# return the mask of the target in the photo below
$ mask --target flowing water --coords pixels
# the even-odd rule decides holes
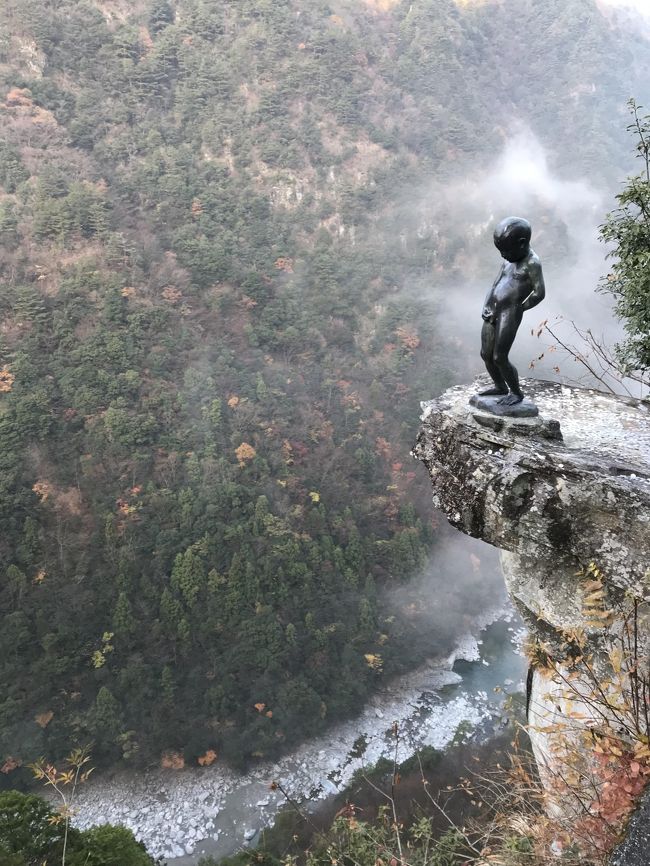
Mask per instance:
[[[243,775],[217,766],[176,772],[118,773],[110,779],[101,779],[81,790],[75,822],[80,827],[107,822],[128,825],[145,844],[149,852],[172,866],[195,866],[203,855],[223,857],[255,842],[260,830],[272,823],[286,799],[280,791],[271,791],[270,783],[277,780],[285,792],[308,808],[342,791],[357,770],[372,765],[381,757],[393,758],[396,743],[391,729],[396,721],[399,729],[399,761],[403,761],[424,745],[444,750],[457,736],[486,736],[503,722],[506,697],[523,689],[525,663],[517,648],[517,636],[522,626],[510,608],[486,613],[475,629],[479,639],[467,634],[449,659],[436,659],[391,683],[372,699],[357,718],[333,726],[325,735],[306,743],[278,762],[261,765]]]

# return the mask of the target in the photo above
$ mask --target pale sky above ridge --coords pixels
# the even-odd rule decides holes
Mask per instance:
[[[649,17],[650,17],[650,0],[601,0],[602,4],[620,7],[628,7],[633,8]]]

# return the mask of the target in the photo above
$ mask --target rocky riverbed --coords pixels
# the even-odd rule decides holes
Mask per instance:
[[[317,802],[344,789],[356,771],[394,753],[396,743],[391,730],[396,721],[399,732],[398,760],[403,761],[423,745],[444,749],[458,735],[502,719],[504,694],[521,688],[524,663],[516,648],[520,624],[510,607],[488,610],[475,621],[473,632],[460,639],[454,652],[446,659],[433,659],[415,671],[390,683],[370,701],[357,718],[334,726],[327,734],[304,744],[278,762],[262,764],[245,775],[217,766],[178,771],[158,770],[138,774],[127,772],[97,778],[79,791],[74,822],[80,828],[103,823],[120,824],[131,828],[152,855],[175,866],[194,866],[205,853],[220,858],[254,842],[260,830],[272,823],[279,808],[286,802],[283,792],[269,788],[272,781],[279,782],[286,794],[302,803]]]

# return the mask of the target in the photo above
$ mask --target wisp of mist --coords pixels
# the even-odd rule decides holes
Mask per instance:
[[[445,335],[469,364],[470,375],[486,372],[479,355],[483,300],[502,262],[492,240],[494,226],[507,215],[529,218],[533,228],[532,246],[542,260],[547,290],[545,301],[525,315],[510,356],[523,379],[527,376],[599,387],[586,369],[563,350],[548,351],[553,340],[547,332],[537,337],[540,323],[546,320],[555,331],[580,351],[583,347],[572,328],[572,322],[583,332],[589,329],[605,345],[611,347],[623,337],[623,330],[612,310],[612,298],[596,288],[607,271],[607,249],[599,239],[598,227],[616,204],[611,191],[596,188],[585,178],[562,178],[551,170],[546,151],[529,130],[512,131],[491,169],[442,185],[433,185],[416,208],[422,223],[437,234],[441,247],[455,245],[453,268],[434,268],[435,293],[446,324]],[[504,590],[497,552],[487,544],[450,531],[433,552],[427,568],[405,588],[392,591],[389,601],[398,610],[405,610],[415,597],[428,613],[423,623],[433,630],[460,633],[468,613],[499,603]]]
[[[463,244],[457,255],[454,280],[442,276],[440,285],[446,317],[449,323],[448,332],[459,342],[459,350],[469,355],[471,370],[484,373],[479,351],[483,300],[502,262],[491,240],[494,227],[504,217],[513,215],[527,218],[533,226],[532,246],[542,261],[547,291],[545,301],[525,315],[510,357],[521,375],[591,385],[595,384],[584,367],[562,352],[547,352],[552,340],[548,334],[536,337],[537,326],[545,320],[571,343],[578,346],[579,340],[572,332],[571,321],[583,332],[589,329],[604,344],[611,347],[622,338],[622,328],[612,311],[612,298],[596,289],[607,271],[606,248],[599,240],[598,227],[615,204],[611,192],[596,188],[583,178],[564,179],[552,173],[546,152],[538,140],[526,129],[509,135],[503,150],[491,169],[449,184],[434,191],[435,200],[444,204],[448,224],[462,228]]]

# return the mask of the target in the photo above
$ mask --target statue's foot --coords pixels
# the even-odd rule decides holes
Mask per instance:
[[[483,397],[494,396],[500,396],[509,394],[507,388],[500,388],[495,386],[495,387],[490,388],[479,392],[479,396]]]
[[[508,395],[503,397],[497,401],[498,404],[506,406],[513,406],[523,401],[523,395],[521,394],[509,393]]]

